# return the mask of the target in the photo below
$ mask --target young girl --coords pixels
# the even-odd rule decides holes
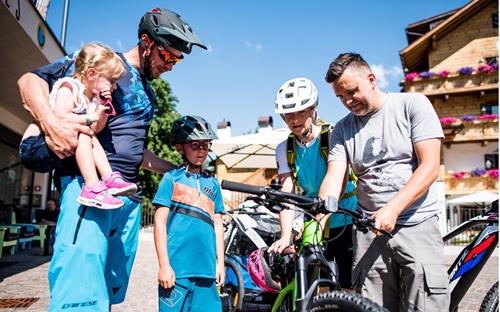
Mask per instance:
[[[59,80],[55,83],[49,96],[49,102],[56,114],[64,114],[71,112],[78,114],[96,114],[99,118],[94,124],[90,118],[86,117],[88,125],[97,134],[105,127],[108,115],[114,114],[114,109],[111,103],[111,94],[115,87],[115,83],[123,74],[125,69],[120,57],[109,48],[99,43],[91,43],[83,46],[81,50],[75,55],[75,68],[73,77],[66,77]],[[75,154],[77,164],[85,184],[77,201],[83,205],[106,209],[118,208],[123,205],[123,201],[111,195],[128,195],[137,191],[137,185],[124,181],[119,172],[113,172],[101,145],[96,137],[80,133]],[[44,135],[35,123],[29,125],[23,137],[20,148],[20,156],[23,163],[27,168],[36,171],[49,171],[59,166],[59,159],[46,145]],[[102,179],[101,181],[98,176],[98,172]]]

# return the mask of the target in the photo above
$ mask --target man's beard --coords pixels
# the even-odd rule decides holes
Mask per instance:
[[[153,80],[157,78],[155,77],[153,77],[151,71],[151,69],[150,56],[148,55],[144,57],[143,64],[143,69],[144,75],[148,81],[152,81]]]

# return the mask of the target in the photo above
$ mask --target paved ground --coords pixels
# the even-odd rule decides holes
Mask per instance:
[[[12,257],[8,256],[0,259],[0,298],[38,297],[41,299],[29,308],[7,309],[0,309],[0,311],[46,311],[49,299],[47,276],[47,270],[50,258],[42,256],[33,256],[32,252],[37,252],[36,247],[31,253],[25,252]],[[156,287],[156,277],[157,263],[151,233],[141,233],[139,247],[126,300],[123,304],[112,307],[114,312],[136,311],[147,312],[157,310]],[[460,305],[460,311],[478,311],[481,300],[494,282],[498,280],[498,249],[488,262],[476,281]],[[454,248],[447,248],[448,261],[451,263],[458,251]]]

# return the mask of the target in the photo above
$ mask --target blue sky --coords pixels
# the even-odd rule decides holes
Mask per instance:
[[[272,115],[275,122],[275,127],[285,127],[280,117],[274,114],[274,97],[279,86],[288,79],[301,76],[311,79],[319,89],[319,116],[326,121],[335,122],[348,113],[323,79],[329,64],[341,52],[354,51],[362,54],[378,75],[379,83],[383,90],[398,92],[400,88],[398,84],[403,74],[398,52],[407,46],[405,27],[409,24],[465,5],[468,1],[463,0],[449,1],[422,0],[416,1],[389,0],[383,1],[300,1],[256,0],[252,1],[222,0],[124,1],[114,0],[92,1],[71,1],[65,49],[70,53],[88,41],[104,42],[118,51],[127,51],[137,43],[137,26],[142,14],[154,7],[165,7],[177,12],[185,19],[208,47],[207,51],[195,47],[190,55],[162,78],[169,82],[179,101],[177,109],[181,114],[197,114],[205,117],[214,126],[223,119],[231,121],[233,136],[256,129],[258,116]],[[61,31],[63,0],[51,0],[47,20],[58,37]]]

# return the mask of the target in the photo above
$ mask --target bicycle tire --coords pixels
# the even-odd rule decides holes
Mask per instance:
[[[225,264],[226,270],[231,269],[235,273],[238,286],[232,285],[225,285],[221,287],[221,293],[226,294],[229,296],[227,303],[223,305],[223,312],[236,312],[242,310],[244,296],[245,292],[244,283],[241,271],[237,265],[233,262],[229,260],[225,260]]]
[[[362,312],[387,312],[387,310],[376,303],[358,294],[345,292],[333,291],[323,293],[314,297],[311,310],[313,312],[337,311]]]
[[[498,312],[499,310],[499,297],[498,284],[498,280],[489,290],[483,300],[480,307],[479,312]]]

